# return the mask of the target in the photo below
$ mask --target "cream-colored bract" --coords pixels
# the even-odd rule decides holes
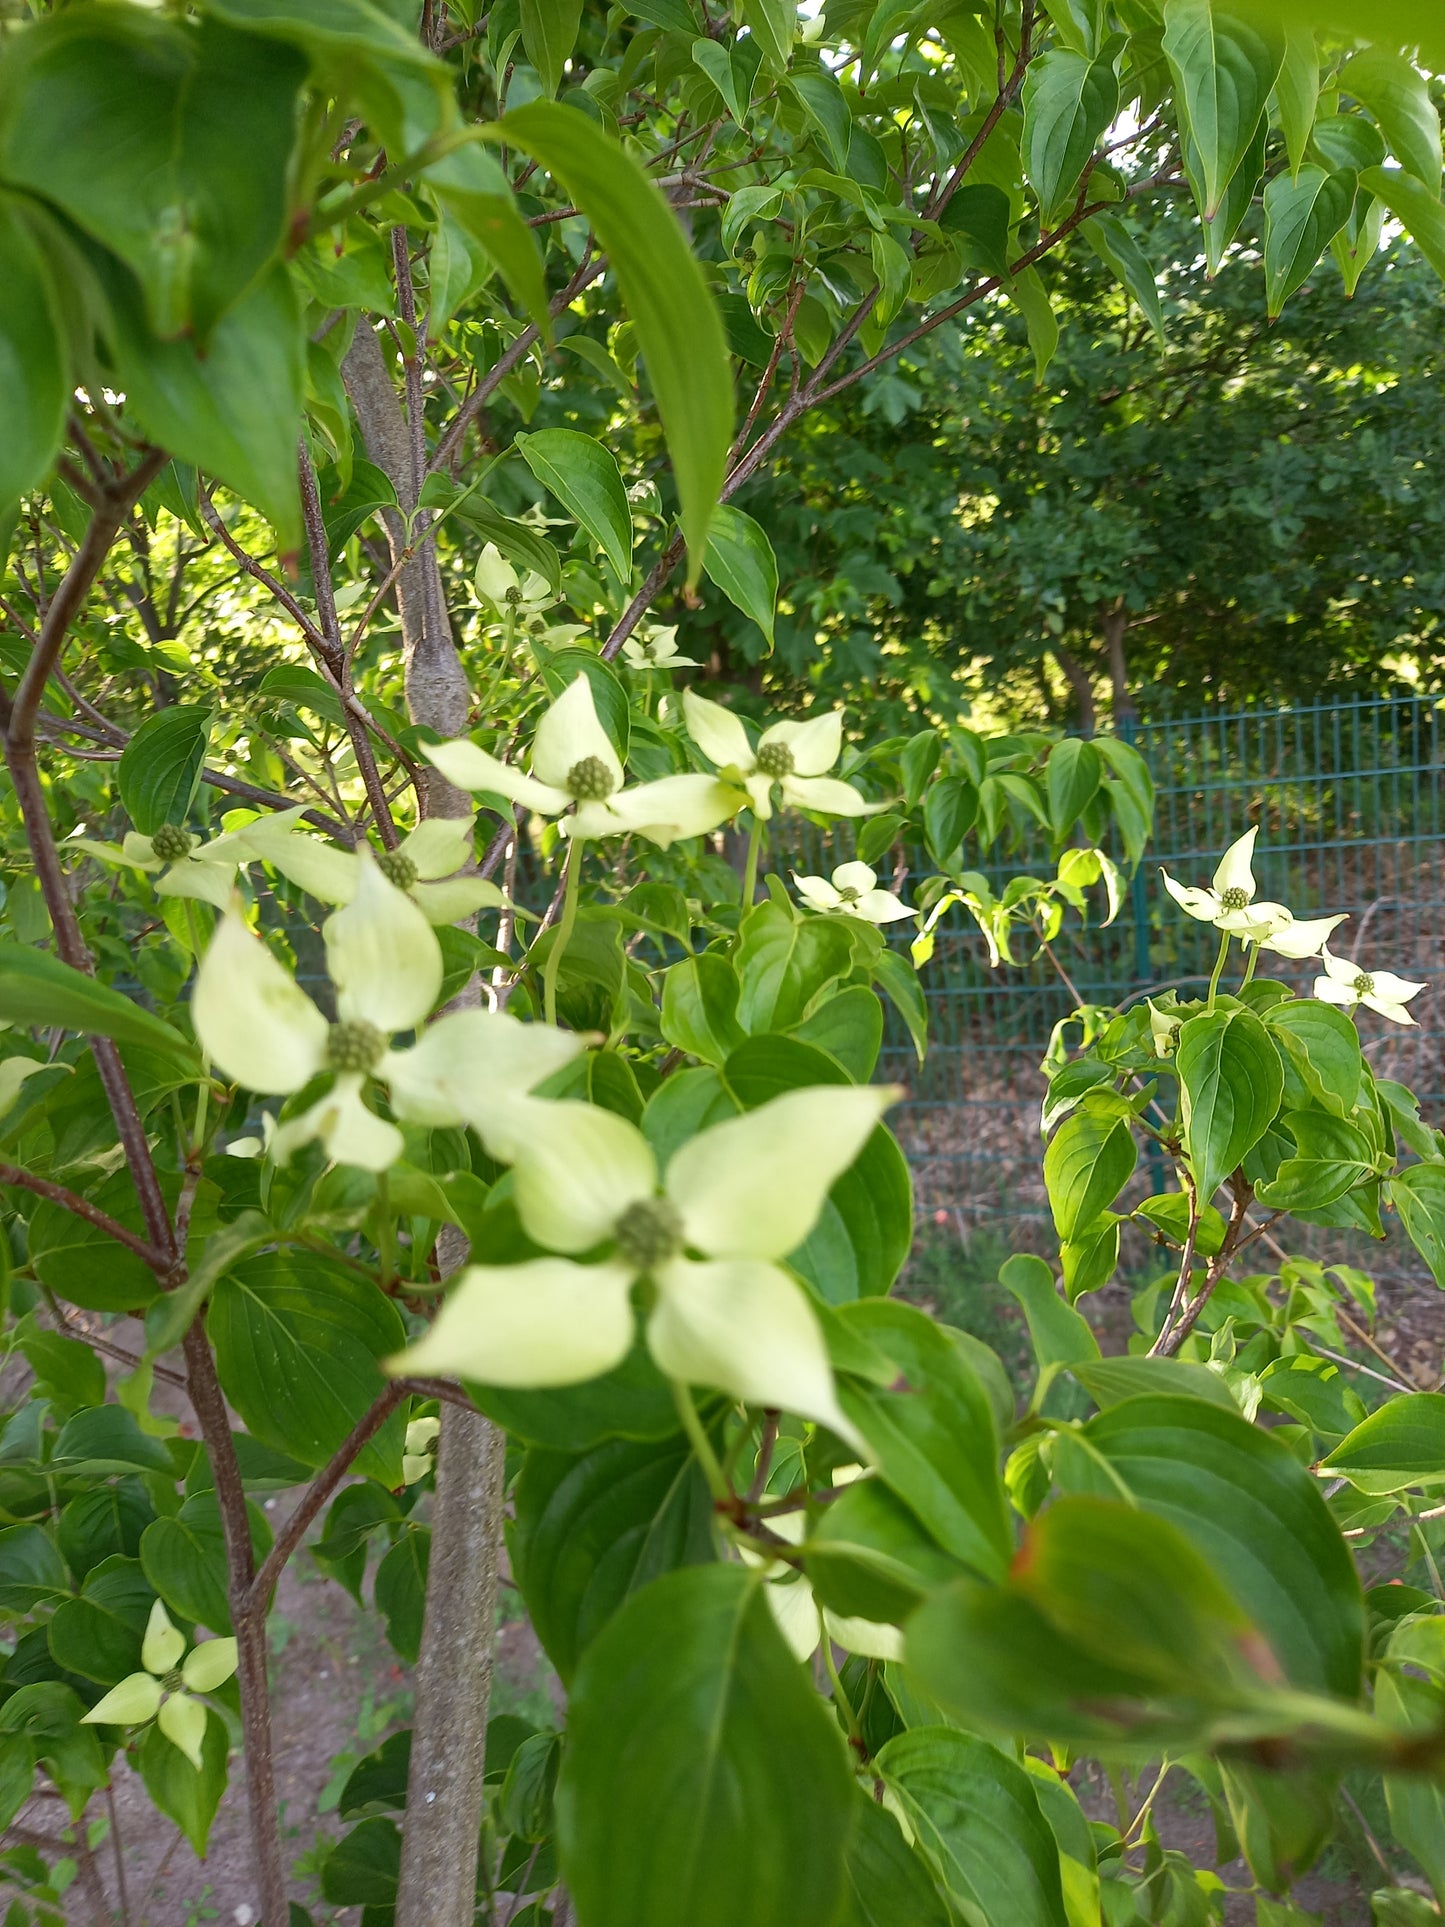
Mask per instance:
[[[1255,902],[1256,886],[1250,865],[1258,830],[1256,825],[1234,842],[1224,854],[1215,871],[1211,887],[1202,888],[1180,885],[1161,866],[1161,876],[1168,892],[1190,916],[1247,941],[1261,941],[1286,928],[1294,920],[1285,905],[1267,901]]]
[[[1402,978],[1388,971],[1367,971],[1352,960],[1336,957],[1326,947],[1321,951],[1326,973],[1316,978],[1313,987],[1316,998],[1346,1009],[1362,1005],[1393,1022],[1408,1026],[1416,1023],[1406,1006],[1428,985]]]
[[[423,753],[459,790],[500,795],[538,814],[555,817],[571,811],[559,826],[567,836],[591,840],[636,833],[664,846],[678,839],[707,833],[736,813],[746,799],[738,789],[711,777],[691,772],[625,788],[623,766],[597,715],[590,682],[581,672],[545,713],[535,732],[529,772],[502,761],[465,738],[423,746]]]
[[[549,607],[558,600],[546,579],[531,569],[522,577],[495,545],[490,542],[484,545],[474,573],[474,585],[479,596],[496,608],[499,614],[511,614],[516,618],[526,617]]]
[[[825,914],[845,914],[878,925],[917,915],[892,892],[877,887],[877,874],[871,867],[859,861],[850,861],[835,868],[830,881],[821,877],[793,875],[799,894],[809,906]]]
[[[224,910],[234,887],[237,869],[254,859],[256,853],[250,843],[250,824],[196,844],[181,856],[157,854],[154,836],[128,831],[119,845],[83,837],[71,837],[61,847],[63,851],[80,850],[112,867],[129,867],[154,876],[157,895],[201,900]],[[294,825],[304,816],[304,806],[296,806],[269,819],[277,824]]]
[[[824,815],[855,817],[870,814],[884,806],[871,804],[850,784],[825,774],[837,761],[842,749],[842,712],[832,711],[801,721],[780,721],[763,730],[755,752],[740,717],[689,688],[683,695],[685,722],[693,742],[717,767],[724,780],[735,781],[745,789],[756,817],[767,820],[773,814],[772,789],[778,786],[784,804]]]
[[[141,1649],[142,1670],[125,1677],[81,1717],[81,1722],[132,1727],[155,1719],[168,1740],[200,1771],[203,1764],[202,1748],[207,1722],[206,1707],[192,1695],[212,1692],[234,1675],[238,1664],[236,1639],[228,1637],[206,1641],[187,1652],[185,1636],[170,1620],[162,1601],[154,1600]],[[179,1675],[179,1684],[167,1684],[168,1676]]]
[[[714,1386],[747,1403],[788,1410],[853,1436],[836,1402],[826,1345],[806,1293],[780,1263],[813,1229],[833,1181],[853,1162],[888,1105],[900,1094],[892,1087],[841,1086],[790,1091],[755,1110],[706,1129],[676,1151],[661,1182],[651,1146],[632,1123],[584,1103],[531,1101],[521,1114],[514,1148],[513,1193],[523,1226],[536,1245],[570,1255],[613,1246],[613,1255],[590,1265],[559,1255],[508,1267],[472,1267],[463,1272],[432,1328],[388,1367],[396,1373],[449,1373],[491,1384],[536,1387],[580,1382],[618,1366],[633,1343],[632,1286],[642,1276],[651,1284],[646,1340],[660,1369],[678,1383]]]
[[[368,853],[362,852],[354,896],[323,924],[328,970],[335,988],[339,1023],[334,1027],[247,925],[238,899],[228,908],[201,963],[192,1000],[192,1017],[201,1045],[223,1075],[262,1095],[290,1096],[329,1068],[334,1074],[330,1088],[302,1113],[279,1124],[267,1119],[268,1155],[283,1163],[303,1144],[319,1138],[330,1158],[376,1172],[399,1159],[405,1143],[398,1126],[377,1116],[363,1100],[368,1077],[387,1087],[399,1119],[440,1126],[473,1125],[488,1143],[506,1138],[512,1111],[529,1090],[584,1049],[584,1040],[542,1024],[522,1024],[504,1014],[471,1009],[442,1018],[410,1047],[392,1048],[392,1037],[419,1027],[437,1003],[443,964],[435,932],[418,906],[384,877]]]
[[[679,654],[676,638],[676,625],[666,626],[659,625],[633,634],[622,645],[622,657],[631,666],[639,669],[697,667],[702,666],[696,660]]]
[[[453,924],[481,909],[499,907],[506,901],[501,890],[490,880],[462,871],[472,855],[474,817],[427,817],[399,843],[390,856],[394,872],[408,876],[401,886],[434,926]],[[253,852],[321,902],[344,906],[355,896],[361,873],[361,857],[355,850],[343,850],[302,829],[291,811],[251,823],[244,835]]]

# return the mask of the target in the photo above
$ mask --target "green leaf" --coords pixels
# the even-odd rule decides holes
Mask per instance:
[[[912,1241],[913,1209],[911,1173],[905,1156],[886,1126],[878,1125],[849,1170],[834,1183],[817,1226],[804,1243],[787,1256],[789,1265],[814,1286],[820,1297],[834,1303],[857,1297],[878,1297],[888,1293],[906,1261]]]
[[[1291,26],[1285,31],[1282,63],[1275,83],[1275,107],[1284,137],[1291,171],[1297,172],[1302,163],[1318,109],[1320,59],[1314,30],[1307,26]]]
[[[1148,1396],[1132,1399],[1096,1416],[1082,1429],[1087,1451],[1065,1440],[1055,1462],[1056,1480],[1063,1489],[1125,1497],[1176,1526],[1213,1568],[1264,1636],[1291,1684],[1355,1700],[1361,1687],[1363,1602],[1353,1561],[1315,1481],[1282,1442],[1231,1412],[1195,1398]]]
[[[1037,1361],[1042,1369],[1099,1359],[1099,1345],[1086,1319],[1058,1294],[1052,1272],[1042,1259],[1029,1254],[1014,1254],[1003,1266],[998,1279],[1023,1308]]]
[[[545,96],[550,99],[555,96],[567,62],[576,44],[582,13],[581,0],[520,0],[520,19],[523,48],[539,76]]]
[[[1352,172],[1329,172],[1313,163],[1302,166],[1296,175],[1279,174],[1266,185],[1264,197],[1265,219],[1265,271],[1269,319],[1277,318],[1287,300],[1310,275],[1333,238],[1349,218],[1355,199],[1357,176]]]
[[[708,1565],[669,1574],[630,1598],[586,1652],[571,1695],[567,1746],[557,1790],[558,1840],[564,1876],[587,1927],[738,1927],[831,1927],[841,1899],[842,1864],[856,1799],[842,1732],[776,1629],[760,1576],[735,1565]]]
[[[134,1476],[99,1486],[70,1501],[62,1510],[57,1525],[57,1541],[73,1574],[80,1578],[110,1557],[134,1558],[138,1553],[140,1536],[155,1514],[140,1478]]]
[[[820,135],[831,166],[839,175],[846,172],[853,119],[847,100],[838,82],[830,72],[797,72],[789,77],[789,87],[802,106],[809,120]]]
[[[802,1020],[811,1002],[826,986],[848,973],[852,965],[852,939],[840,919],[795,917],[791,911],[769,898],[755,907],[743,920],[736,965],[741,985],[738,1019],[749,1033],[786,1029]]]
[[[51,15],[14,40],[0,85],[0,173],[45,198],[127,264],[144,290],[151,328],[164,339],[192,331],[203,349],[220,317],[235,305],[277,255],[285,235],[299,96],[306,65],[290,48],[204,20],[197,28],[145,10],[106,8]]]
[[[924,832],[929,851],[940,866],[947,865],[950,858],[959,853],[963,837],[972,826],[977,816],[979,798],[977,789],[964,777],[945,774],[929,786],[924,795]]]
[[[1281,1412],[1309,1427],[1328,1444],[1336,1444],[1366,1417],[1364,1404],[1333,1361],[1305,1354],[1275,1358],[1259,1376],[1262,1404],[1268,1409]]]
[[[106,1233],[57,1204],[42,1200],[36,1204],[29,1221],[30,1260],[38,1279],[59,1296],[88,1310],[129,1313],[149,1304],[160,1292],[156,1276],[144,1260],[110,1238]],[[91,1194],[91,1201],[137,1234],[143,1231],[141,1209],[128,1173],[120,1170]]]
[[[140,724],[122,753],[115,773],[121,799],[137,831],[148,836],[166,824],[183,824],[190,811],[209,742],[212,711],[197,706],[177,705],[150,715]]]
[[[1292,1110],[1305,1108],[1297,1088],[1291,1088],[1291,1070],[1307,1097],[1339,1117],[1347,1117],[1354,1108],[1359,1095],[1363,1064],[1358,1032],[1350,1018],[1341,1011],[1315,999],[1297,999],[1272,1007],[1263,1020],[1282,1048],[1286,1064],[1285,1102]]]
[[[1272,1210],[1316,1210],[1334,1202],[1370,1175],[1373,1159],[1370,1144],[1362,1132],[1344,1120],[1317,1111],[1297,1113],[1285,1111],[1279,1121],[1296,1139],[1296,1154],[1282,1160],[1272,1181],[1255,1187],[1259,1201]]]
[[[867,985],[851,985],[825,998],[811,1015],[793,1029],[791,1035],[826,1052],[839,1063],[855,1083],[868,1083],[877,1064],[883,1036],[883,1008],[875,991]]]
[[[1445,1484],[1445,1394],[1424,1392],[1393,1397],[1347,1434],[1321,1464],[1321,1471],[1346,1478],[1360,1490],[1375,1495]]]
[[[721,323],[700,270],[671,208],[631,158],[579,110],[538,100],[505,116],[492,132],[494,138],[519,147],[541,162],[590,220],[634,323],[671,454],[690,560],[688,583],[694,583],[702,565],[708,530],[724,475],[732,423],[731,373]]]
[[[749,93],[741,63],[732,59],[727,48],[709,38],[694,39],[691,52],[693,62],[713,84],[728,111],[739,126],[746,124]]]
[[[1166,338],[1155,270],[1137,241],[1119,216],[1100,212],[1084,222],[1082,236],[1111,270],[1143,313],[1161,346]]]
[[[1075,1360],[1069,1364],[1070,1373],[1103,1410],[1138,1396],[1157,1393],[1200,1398],[1234,1412],[1239,1409],[1222,1377],[1206,1365],[1179,1359],[1124,1356]]]
[[[37,1524],[19,1524],[0,1528],[0,1608],[12,1613],[25,1614],[57,1595],[69,1590],[64,1563],[50,1536]]]
[[[1445,208],[1436,194],[1412,176],[1395,169],[1378,167],[1364,170],[1359,178],[1361,186],[1377,196],[1406,229],[1440,278],[1445,280]]]
[[[87,1573],[79,1596],[62,1602],[51,1616],[47,1629],[50,1651],[58,1666],[109,1687],[141,1667],[141,1646],[155,1595],[137,1560],[113,1556]]]
[[[1120,1223],[1113,1214],[1107,1212],[1081,1230],[1077,1238],[1061,1245],[1060,1254],[1065,1297],[1072,1306],[1081,1296],[1103,1288],[1112,1278],[1119,1264]]]
[[[190,1760],[153,1724],[142,1737],[139,1752],[140,1772],[148,1794],[155,1806],[181,1829],[196,1855],[204,1856],[213,1820],[226,1788],[228,1776],[229,1738],[224,1720],[208,1706],[201,1747],[202,1765],[199,1773]]]
[[[200,1063],[192,1045],[170,1025],[121,994],[45,952],[14,942],[0,942],[0,1018],[25,1028],[58,1028],[142,1046],[179,1061],[200,1075]]]
[[[514,443],[538,480],[550,490],[604,552],[624,588],[631,580],[633,532],[630,507],[615,455],[594,438],[564,428],[517,435]]]
[[[787,72],[797,20],[796,9],[789,0],[742,0],[742,15],[763,56],[763,65],[769,73],[776,76]]]
[[[620,1367],[582,1385],[551,1390],[513,1391],[474,1385],[467,1387],[474,1403],[507,1431],[525,1442],[564,1451],[584,1451],[609,1438],[658,1439],[674,1436],[679,1427],[676,1404],[669,1384],[652,1361],[645,1346],[639,1343]],[[484,1263],[490,1259],[474,1250],[473,1256]],[[681,1073],[668,1080],[664,1090],[679,1080]]]
[[[431,1533],[428,1527],[407,1527],[381,1561],[374,1578],[373,1593],[375,1605],[386,1621],[387,1639],[403,1662],[414,1666],[419,1654],[423,1629]]]
[[[743,1042],[745,1034],[737,1019],[740,988],[737,975],[725,957],[709,951],[674,964],[664,975],[661,1026],[666,1042],[708,1063],[721,1064]]]
[[[239,1262],[216,1283],[206,1324],[223,1390],[253,1436],[315,1468],[324,1464],[386,1386],[377,1361],[403,1348],[405,1331],[394,1303],[367,1279],[316,1252],[280,1251]],[[394,1414],[356,1458],[356,1469],[391,1486],[400,1485],[400,1415]]]
[[[1181,1027],[1175,1063],[1181,1083],[1185,1147],[1190,1159],[1201,1204],[1211,1201],[1219,1186],[1263,1136],[1277,1113],[1284,1083],[1279,1058],[1261,1021],[1247,1010],[1218,1010],[1187,1019]]]
[[[473,142],[456,148],[429,166],[421,176],[444,209],[496,267],[519,306],[538,325],[545,339],[551,339],[552,327],[543,262],[535,236],[522,217],[506,175],[496,161]],[[428,330],[435,336],[445,315],[428,312]],[[436,295],[438,252],[434,242],[432,258],[432,297]]]
[[[326,1857],[321,1874],[321,1895],[334,1906],[362,1906],[388,1922],[392,1919],[401,1866],[401,1833],[395,1821],[379,1816],[365,1820],[345,1834]]]
[[[157,1472],[168,1476],[173,1470],[169,1452],[161,1439],[145,1434],[131,1411],[118,1404],[106,1404],[79,1412],[64,1425],[55,1441],[49,1464],[57,1474],[76,1477],[106,1477],[129,1471]]]
[[[778,579],[777,563],[767,535],[756,520],[729,505],[720,505],[713,513],[703,565],[708,576],[731,602],[761,629],[771,650],[774,643],[774,626]]]
[[[585,1650],[629,1597],[669,1570],[710,1562],[713,1557],[712,1502],[691,1449],[681,1437],[655,1445],[613,1439],[579,1455],[530,1449],[515,1489],[515,1514],[507,1534],[510,1562],[538,1636],[565,1683],[570,1682]]]
[[[1078,52],[1056,47],[1030,62],[1023,90],[1023,132],[1021,148],[1025,171],[1039,198],[1041,218],[1047,223],[1072,194],[1100,136],[1115,118],[1119,103],[1119,84],[1114,68],[1114,54],[1092,61]]]
[[[928,1013],[926,997],[916,971],[905,956],[886,948],[875,958],[871,967],[876,982],[886,994],[908,1029],[919,1064],[923,1063],[927,1048],[928,1032]]]
[[[862,1792],[855,1801],[855,1821],[844,1864],[844,1904],[833,1927],[950,1927],[950,1916],[925,1861],[906,1841],[894,1817]]]
[[[1029,1774],[983,1739],[939,1725],[904,1732],[887,1741],[874,1766],[902,1807],[943,1887],[956,1904],[992,1927],[1067,1927],[1056,1840],[1040,1809]]]
[[[0,1706],[0,1734],[17,1733],[27,1736],[36,1759],[46,1768],[69,1808],[72,1820],[79,1820],[93,1792],[107,1783],[107,1770],[96,1728],[81,1724],[82,1704],[73,1690],[61,1681],[48,1678],[20,1686]]]
[[[190,340],[158,341],[148,331],[135,282],[120,268],[106,274],[119,379],[131,411],[153,441],[217,478],[260,510],[275,526],[283,554],[299,548],[301,528],[296,448],[302,430],[306,340],[299,306],[286,270],[277,266],[255,284],[219,321],[203,356]]]
[[[1283,47],[1272,47],[1251,25],[1215,9],[1210,0],[1165,0],[1163,49],[1175,81],[1177,106],[1198,157],[1204,195],[1201,211],[1207,221],[1215,219],[1226,189],[1248,151],[1262,119],[1281,64]]]
[[[1439,200],[1442,176],[1441,126],[1427,78],[1409,59],[1382,46],[1372,46],[1354,55],[1340,70],[1336,78],[1341,92],[1352,95],[1373,114],[1396,160]]]
[[[1011,1538],[997,1462],[997,1443],[990,1401],[972,1367],[940,1328],[914,1308],[887,1299],[867,1298],[842,1307],[837,1314],[849,1330],[863,1337],[898,1369],[899,1384],[890,1390],[840,1380],[839,1399],[846,1416],[865,1440],[880,1475],[949,1553],[985,1576],[1001,1576],[1011,1552]]]
[[[190,1266],[186,1283],[156,1298],[148,1308],[145,1322],[147,1353],[154,1357],[180,1343],[195,1316],[210,1295],[218,1278],[232,1265],[274,1239],[275,1229],[260,1212],[247,1210],[228,1222],[207,1239],[201,1258]]]
[[[1102,763],[1099,752],[1092,742],[1068,737],[1054,746],[1048,757],[1046,776],[1050,821],[1055,842],[1064,841],[1097,792],[1102,776]]]
[[[1057,350],[1060,330],[1045,283],[1036,268],[1030,266],[1004,281],[1004,291],[1019,309],[1024,318],[1029,341],[1034,354],[1037,378],[1041,381]]]
[[[1127,1122],[1112,1111],[1093,1107],[1087,1099],[1066,1119],[1049,1144],[1044,1157],[1044,1175],[1055,1226],[1061,1240],[1070,1241],[1111,1205],[1134,1169],[1138,1154]]]
[[[1425,1260],[1438,1284],[1445,1286],[1445,1164],[1422,1163],[1410,1167],[1389,1180],[1387,1190],[1409,1238]]]
[[[204,1491],[187,1498],[177,1514],[158,1517],[142,1534],[139,1557],[146,1578],[174,1613],[202,1624],[221,1636],[232,1632],[224,1532],[214,1491]],[[247,1510],[253,1548],[258,1562],[270,1548],[271,1534],[263,1513],[248,1501]]]
[[[962,1575],[961,1563],[942,1550],[913,1513],[880,1478],[858,1479],[825,1508],[801,1548],[806,1570],[821,1605],[841,1615],[901,1624],[931,1590]]]
[[[57,293],[50,268],[29,222],[22,217],[23,203],[9,195],[0,195],[0,398],[0,511],[9,512],[22,496],[44,480],[60,448],[72,387]]]

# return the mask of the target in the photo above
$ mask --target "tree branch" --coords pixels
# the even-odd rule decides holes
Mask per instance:
[[[130,1250],[161,1278],[168,1278],[174,1268],[174,1257],[133,1232],[87,1200],[63,1186],[16,1166],[0,1163],[0,1185],[22,1188],[64,1209],[98,1229]]]

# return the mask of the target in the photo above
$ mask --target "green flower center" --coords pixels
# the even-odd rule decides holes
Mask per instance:
[[[838,889],[839,900],[844,903],[858,902],[862,893],[852,885]]]
[[[650,1271],[677,1254],[682,1246],[682,1229],[679,1215],[671,1203],[663,1197],[636,1201],[626,1209],[614,1226],[614,1236],[620,1257],[639,1271]]]
[[[168,863],[177,862],[188,856],[194,840],[190,832],[175,824],[164,824],[151,836],[152,847],[155,857]]]
[[[795,766],[793,754],[787,742],[775,741],[761,745],[757,753],[756,765],[759,771],[774,780],[784,778],[792,774]]]
[[[568,772],[566,786],[569,793],[580,802],[599,802],[605,800],[617,787],[615,778],[610,768],[599,756],[588,756],[575,763]]]
[[[385,877],[398,889],[404,891],[409,890],[419,877],[415,863],[398,849],[381,852],[376,858],[377,866]]]
[[[1222,909],[1226,912],[1236,912],[1246,908],[1249,900],[1245,890],[1238,886],[1232,886],[1224,891],[1221,898]]]
[[[514,585],[505,590],[503,599],[508,605],[514,608],[520,606],[525,598],[520,585]]]
[[[365,1074],[371,1071],[384,1055],[388,1040],[377,1027],[363,1020],[348,1020],[330,1025],[326,1041],[325,1058],[327,1066],[334,1071]]]
[[[168,1694],[175,1694],[183,1691],[185,1686],[184,1678],[182,1672],[177,1669],[171,1669],[162,1675],[160,1682],[164,1692]]]
[[[1357,995],[1362,998],[1373,994],[1375,989],[1375,983],[1372,975],[1361,972],[1354,980],[1353,987]]]

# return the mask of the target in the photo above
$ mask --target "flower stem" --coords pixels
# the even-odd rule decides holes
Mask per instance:
[[[741,897],[741,914],[745,918],[755,902],[761,831],[761,822],[754,813],[748,840]]]
[[[564,899],[554,941],[549,951],[544,968],[544,1015],[547,1023],[556,1025],[556,994],[561,962],[575,924],[584,838],[575,836],[570,839],[564,877]]]
[[[670,1383],[681,1422],[704,1473],[710,1491],[715,1501],[731,1503],[734,1495],[695,1407],[689,1387],[680,1381],[674,1380]]]
[[[1253,977],[1258,963],[1260,952],[1260,946],[1256,944],[1245,945],[1246,951],[1246,965],[1239,987],[1241,991],[1250,983]]]
[[[1220,947],[1209,985],[1207,1010],[1212,1012],[1215,1007],[1217,992],[1228,954],[1230,942],[1230,932],[1221,932]]]

